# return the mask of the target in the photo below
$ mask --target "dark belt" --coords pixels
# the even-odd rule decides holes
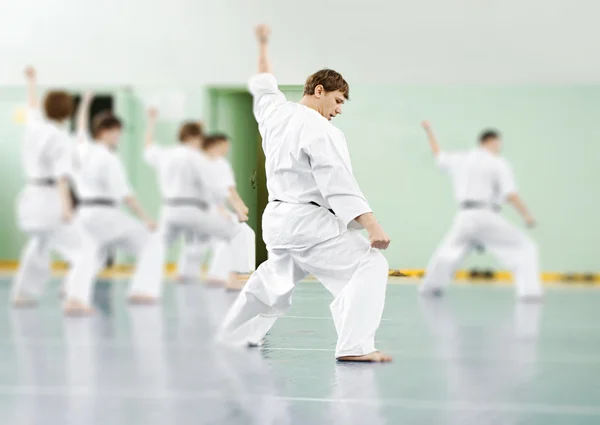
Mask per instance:
[[[497,212],[501,210],[501,206],[478,201],[465,201],[460,204],[460,208],[463,209],[490,209]]]
[[[109,199],[104,199],[97,198],[93,199],[83,199],[79,200],[79,205],[82,206],[98,206],[115,207],[117,203],[113,200]]]
[[[33,185],[40,186],[54,186],[57,184],[57,180],[53,178],[34,178],[28,180],[28,183]]]
[[[206,202],[198,199],[190,198],[173,198],[169,199],[163,200],[163,204],[170,206],[191,206],[196,207],[203,210],[207,210],[209,208],[209,204]]]
[[[312,201],[308,203],[310,204],[318,207],[322,207],[321,205],[313,201]],[[333,209],[328,209],[328,210],[331,214],[336,215]],[[284,201],[280,201],[282,200],[275,199],[274,202],[287,203]]]

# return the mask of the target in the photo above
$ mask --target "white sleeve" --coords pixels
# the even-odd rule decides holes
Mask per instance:
[[[196,179],[198,186],[205,189],[210,199],[214,200],[218,203],[222,203],[228,197],[228,193],[223,184],[223,180],[219,176],[221,167],[219,167],[218,163],[209,159],[199,152],[198,153],[196,159],[197,164],[193,169],[196,174]]]
[[[509,195],[517,193],[517,188],[516,183],[512,169],[509,164],[505,161],[501,161],[498,174],[498,180],[500,192],[500,195],[503,200]]]
[[[29,106],[26,109],[26,124],[29,125],[35,124],[43,121],[45,119],[44,118],[40,109],[38,108],[33,108]]]
[[[74,166],[76,153],[74,149],[72,139],[66,134],[58,131],[50,140],[50,145],[47,151],[54,167],[54,174],[59,178],[74,178]]]
[[[108,163],[108,168],[107,172],[109,189],[111,194],[117,199],[121,200],[132,194],[132,190],[126,175],[126,173],[122,163],[118,157],[111,155],[111,159]]]
[[[223,160],[223,181],[227,189],[236,187],[235,178],[233,170],[229,161],[225,160]]]
[[[441,152],[437,155],[436,162],[437,166],[443,170],[449,172],[454,168],[458,161],[460,154],[458,153],[453,153]]]
[[[144,160],[150,165],[154,167],[158,166],[159,159],[163,151],[163,149],[155,144],[151,144],[153,145],[144,148]]]
[[[249,81],[248,86],[249,90],[253,97],[253,111],[256,119],[260,126],[274,111],[277,107],[285,103],[286,99],[283,93],[279,90],[277,81],[272,74],[264,73],[253,76]]]
[[[324,136],[309,142],[306,151],[310,159],[312,174],[323,197],[347,227],[356,217],[372,211],[367,201],[361,191],[353,175],[345,140],[342,136],[329,132]],[[341,137],[340,140],[334,140],[335,137]]]

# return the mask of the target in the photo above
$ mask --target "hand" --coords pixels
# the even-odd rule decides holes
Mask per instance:
[[[27,66],[25,70],[25,75],[28,79],[32,80],[36,78],[36,71],[34,67],[30,66]]]
[[[260,24],[262,25],[257,26],[256,31],[257,39],[258,39],[260,43],[262,43],[266,44],[269,40],[269,39],[271,32],[270,28],[266,25],[264,24]]]
[[[247,212],[245,214],[243,211],[240,211],[236,212],[237,217],[239,222],[243,223],[248,221],[248,217]]]
[[[380,249],[384,250],[388,248],[391,241],[390,238],[383,229],[379,223],[377,223],[367,228],[368,235],[372,248]]]
[[[158,116],[158,112],[157,108],[152,107],[148,109],[148,115],[149,119],[154,120],[156,120]]]
[[[146,227],[152,232],[153,232],[157,229],[157,225],[156,224],[153,220],[149,219],[146,219],[145,222]]]
[[[429,121],[425,120],[423,122],[422,120],[421,126],[422,126],[424,130],[428,131],[432,129],[431,123]]]
[[[529,216],[528,216],[526,217],[525,218],[525,222],[527,227],[530,228],[534,228],[536,225],[537,224],[535,219],[533,217]]]

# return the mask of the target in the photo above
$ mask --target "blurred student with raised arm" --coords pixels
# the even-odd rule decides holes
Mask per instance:
[[[458,209],[451,228],[433,255],[427,267],[426,274],[420,289],[422,295],[440,296],[452,279],[457,268],[474,247],[482,246],[513,272],[516,285],[517,297],[522,300],[540,300],[543,293],[540,277],[538,253],[537,247],[530,237],[504,219],[499,213],[502,203],[509,203],[518,211],[527,226],[531,227],[535,226],[535,221],[518,193],[514,176],[511,167],[501,155],[502,141],[500,133],[494,130],[486,130],[479,137],[478,147],[466,152],[447,153],[441,150],[437,139],[429,122],[425,121],[421,124],[426,133],[430,147],[439,168],[448,173],[452,181]]]

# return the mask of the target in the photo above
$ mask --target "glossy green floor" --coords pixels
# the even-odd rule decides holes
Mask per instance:
[[[329,296],[318,283],[299,284],[290,314],[276,323],[263,349],[234,351],[213,346],[209,338],[234,295],[196,285],[177,286],[169,283],[162,307],[128,307],[124,302],[124,282],[100,283],[95,294],[99,313],[92,319],[64,319],[60,313],[57,284],[51,286],[38,309],[17,311],[6,308],[0,314],[0,416],[2,424],[32,425],[239,424],[341,424],[459,424],[464,425],[551,424],[599,424],[600,416],[600,288],[550,287],[544,305],[516,305],[511,286],[458,285],[451,288],[443,300],[420,300],[413,284],[389,286],[384,319],[378,337],[380,348],[396,356],[391,365],[351,365],[334,363],[335,330],[328,314]],[[8,305],[9,282],[5,279],[0,286],[0,298]]]

